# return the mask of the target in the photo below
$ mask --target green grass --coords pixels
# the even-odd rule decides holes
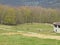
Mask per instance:
[[[34,37],[28,37],[20,35],[1,35],[1,33],[12,32],[24,31],[25,32],[33,32],[38,33],[51,34],[52,33],[56,35],[60,35],[60,34],[57,34],[52,32],[53,30],[53,26],[50,25],[52,24],[48,24],[38,23],[29,24],[31,23],[27,24],[23,24],[15,26],[4,25],[0,25],[0,45],[60,45],[60,40],[50,39],[42,39]],[[40,31],[39,32],[39,30],[40,30]]]
[[[55,44],[60,45],[60,40],[47,39],[43,39],[32,37],[28,37],[20,35],[9,35],[11,36],[4,35],[0,35],[0,45],[57,45]]]
[[[11,32],[15,32],[14,27],[14,26],[2,25],[0,25],[0,33]]]
[[[24,31],[31,32],[35,32],[42,33],[40,32],[44,33],[48,33],[53,31],[53,26],[51,26],[51,24],[38,23],[29,24],[31,23],[27,24],[23,24],[16,26],[16,29],[19,31]]]
[[[52,24],[40,23],[32,23],[34,24],[28,23],[29,24],[25,23],[27,24],[22,24],[14,26],[4,25],[0,25],[0,33],[9,32],[20,32],[18,31],[30,32],[40,33],[47,34],[60,35],[60,34],[57,34],[53,32],[53,25]]]

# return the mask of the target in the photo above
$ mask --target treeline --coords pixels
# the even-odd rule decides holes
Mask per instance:
[[[0,24],[5,24],[12,25],[26,23],[48,23],[59,22],[60,20],[60,11],[55,9],[47,8],[38,7],[34,7],[30,6],[31,7],[26,6],[16,7],[12,7],[4,6],[0,5]]]

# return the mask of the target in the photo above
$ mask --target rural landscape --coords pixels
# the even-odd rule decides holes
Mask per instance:
[[[58,29],[57,31],[57,28],[55,33],[54,29],[56,26],[60,28],[60,23],[58,24],[53,23],[56,22],[60,22],[60,7],[59,3],[60,5],[60,0],[0,0],[0,45],[60,45],[60,33],[57,33]]]

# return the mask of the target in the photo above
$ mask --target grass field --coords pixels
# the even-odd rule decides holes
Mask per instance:
[[[16,27],[17,29],[23,31],[21,30],[26,31],[39,33],[49,33],[53,32],[53,26],[50,25],[52,24],[46,24],[40,23],[42,24],[36,23],[32,23],[34,24],[26,24],[20,25]]]
[[[0,25],[0,33],[9,32],[20,32],[18,31],[30,32],[40,33],[47,34],[60,35],[60,34],[54,33],[53,30],[53,25],[52,24],[42,23],[36,23],[30,24],[32,23],[25,23],[27,24],[22,24],[14,26],[4,25]]]
[[[52,24],[48,24],[38,23],[40,24],[36,23],[30,24],[31,23],[27,24],[23,24],[14,26],[4,25],[0,25],[0,45],[60,45],[60,40],[50,39],[44,39],[33,37],[29,37],[21,35],[15,34],[17,35],[1,35],[1,33],[14,32],[24,31],[25,32],[33,32],[37,33],[50,34],[60,35],[60,34],[55,34],[57,33],[51,32],[53,31],[53,27]]]
[[[29,24],[31,23],[27,24],[23,24],[15,26],[2,25],[0,25],[0,31],[4,30],[5,31],[19,31],[32,32],[40,32],[38,33],[42,32],[43,34],[43,32],[48,33],[53,31],[53,26],[50,25],[52,24],[47,24],[39,23],[41,24],[37,23]]]
[[[0,45],[60,45],[60,40],[56,40],[48,39],[43,39],[32,37],[28,37],[20,35],[8,35],[10,36],[4,35],[0,35]]]

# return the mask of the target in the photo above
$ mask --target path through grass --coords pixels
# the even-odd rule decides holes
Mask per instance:
[[[0,25],[0,33],[9,32],[17,32],[21,31],[28,32],[33,32],[38,33],[47,34],[60,35],[60,34],[57,34],[53,32],[53,25],[52,24],[42,23],[36,23],[30,24],[32,23],[28,23],[26,24],[22,24],[14,26],[4,25]]]
[[[52,39],[45,39],[33,37],[30,37],[18,34],[12,35],[1,35],[3,33],[7,33],[11,32],[16,33],[22,31],[25,33],[28,32],[41,33],[47,34],[51,34],[53,30],[53,26],[50,25],[52,24],[44,24],[38,23],[40,24],[36,23],[32,24],[28,23],[30,24],[23,24],[15,26],[1,25],[0,24],[0,45],[60,45],[60,40]]]
[[[60,45],[60,40],[47,39],[43,39],[32,37],[28,37],[20,35],[8,35],[10,36],[4,35],[0,35],[0,45]]]

